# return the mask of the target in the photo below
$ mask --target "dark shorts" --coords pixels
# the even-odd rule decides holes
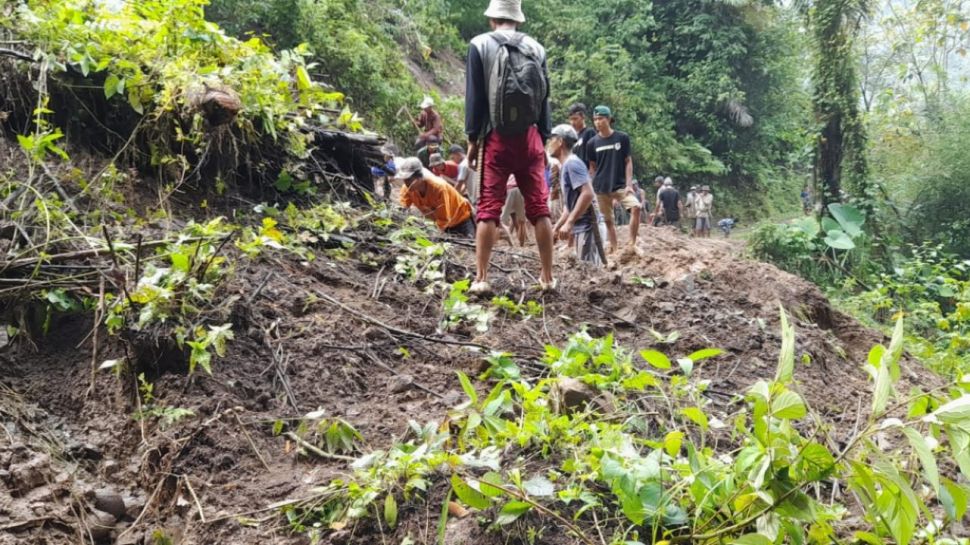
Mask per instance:
[[[467,238],[474,238],[476,233],[476,224],[472,217],[453,227],[446,229],[445,233]]]
[[[602,265],[602,263],[593,230],[591,228],[582,232],[574,233],[576,256],[579,260],[587,262],[596,265]]]

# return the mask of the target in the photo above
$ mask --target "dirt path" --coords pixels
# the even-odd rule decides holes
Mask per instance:
[[[152,543],[152,533],[159,530],[176,544],[305,544],[306,537],[292,533],[268,505],[301,496],[348,471],[347,461],[303,458],[287,436],[273,434],[276,421],[292,427],[311,410],[348,421],[362,434],[362,450],[385,447],[408,432],[408,421],[436,422],[463,399],[454,371],[477,375],[484,355],[473,344],[515,353],[524,362],[538,360],[545,344],[560,344],[583,327],[594,335],[614,334],[619,344],[636,349],[654,347],[677,357],[708,346],[726,349],[727,355],[700,368],[694,378],[711,381],[713,416],[728,418],[738,394],[757,379],[773,375],[779,343],[778,303],[792,312],[798,332],[797,354],[812,362],[797,368],[798,388],[826,420],[850,429],[870,388],[861,365],[871,345],[884,339],[834,310],[815,287],[772,266],[743,259],[740,240],[693,240],[665,229],[645,229],[637,253],[624,252],[608,270],[588,268],[561,254],[556,261],[562,289],[546,296],[534,290],[537,264],[532,250],[499,248],[494,285],[512,300],[540,302],[544,313],[530,320],[496,317],[485,335],[464,328],[441,336],[435,332],[442,316],[441,297],[392,275],[399,248],[379,241],[361,242],[348,258],[322,256],[310,265],[282,256],[259,263],[240,262],[239,274],[222,296],[240,295],[232,314],[236,336],[226,357],[214,361],[214,374],[188,376],[178,359],[160,352],[149,375],[158,406],[188,408],[194,414],[163,430],[156,419],[137,421],[130,416],[138,410],[134,380],[100,372],[91,391],[91,318],[63,317],[50,324],[54,333],[36,344],[6,347],[0,355],[0,481],[0,545],[88,543],[90,536],[121,545]],[[454,245],[446,256],[445,272],[450,282],[466,277],[474,260],[471,247]],[[402,514],[402,527],[432,543],[422,509]],[[372,543],[379,538],[364,527],[330,536],[330,543]],[[120,357],[122,347],[114,340],[99,346],[103,358]],[[901,387],[933,380],[912,367]],[[494,543],[495,536],[472,530],[466,544]],[[250,305],[244,303],[270,272],[272,279]]]

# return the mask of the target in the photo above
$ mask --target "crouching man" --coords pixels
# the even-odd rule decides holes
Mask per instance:
[[[561,162],[560,179],[553,183],[561,183],[564,206],[564,211],[554,228],[557,239],[566,240],[575,237],[576,254],[579,259],[598,265],[603,264],[600,255],[601,251],[596,235],[596,224],[593,203],[595,195],[585,164],[580,157],[572,153],[572,149],[576,145],[578,138],[576,131],[569,125],[559,125],[553,129],[549,143],[550,153]]]
[[[473,238],[476,232],[470,204],[453,186],[424,168],[419,159],[412,157],[401,160],[397,165],[397,173],[396,178],[403,181],[400,197],[401,204],[404,208],[415,207],[427,218],[434,221],[442,231],[464,237]]]

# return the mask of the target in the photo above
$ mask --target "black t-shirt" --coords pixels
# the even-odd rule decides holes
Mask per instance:
[[[586,126],[578,135],[578,140],[574,146],[573,150],[573,154],[579,157],[588,168],[589,163],[587,156],[587,145],[597,134],[594,128]]]
[[[658,196],[663,206],[665,217],[670,220],[675,220],[679,219],[679,207],[678,207],[680,196],[678,191],[674,188],[670,187],[666,187],[661,189]]]
[[[587,144],[587,161],[595,162],[596,168],[593,186],[596,193],[610,193],[624,189],[626,182],[625,176],[626,160],[631,154],[630,140],[627,134],[615,130],[608,138],[604,138],[598,134]]]

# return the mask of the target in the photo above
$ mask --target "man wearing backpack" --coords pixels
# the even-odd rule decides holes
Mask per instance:
[[[640,202],[635,195],[633,184],[633,166],[630,139],[628,134],[612,129],[613,117],[609,107],[601,105],[594,108],[593,117],[597,135],[587,143],[587,158],[600,210],[606,219],[609,241],[610,253],[614,252],[618,245],[613,213],[614,202],[618,203],[631,214],[630,231],[630,245],[635,251],[640,219]]]
[[[549,86],[545,49],[532,38],[516,30],[525,20],[520,0],[491,0],[485,14],[493,31],[476,37],[470,42],[466,70],[466,129],[469,164],[476,169],[480,160],[482,173],[477,218],[479,225],[476,237],[477,275],[469,293],[484,294],[491,291],[488,281],[488,267],[506,195],[509,176],[514,175],[524,200],[526,218],[533,223],[541,263],[540,286],[543,290],[556,289],[552,273],[553,235],[548,204],[548,188],[545,181],[545,161],[544,141],[550,134]]]

